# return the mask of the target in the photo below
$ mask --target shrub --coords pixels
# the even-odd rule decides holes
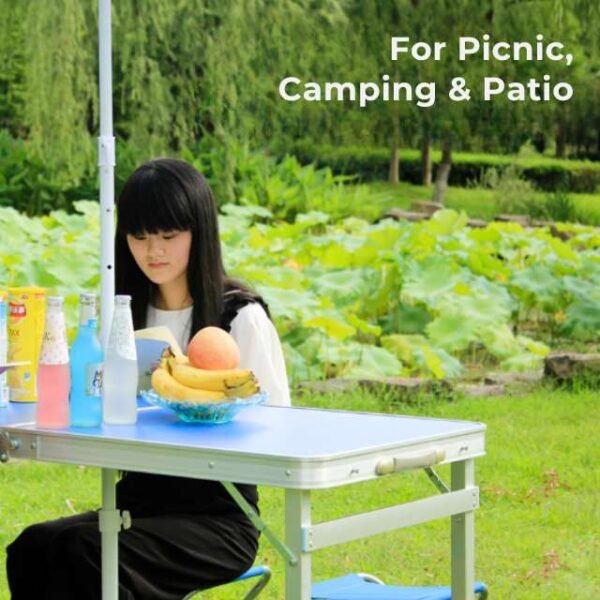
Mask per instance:
[[[545,191],[552,191],[562,187],[571,192],[582,193],[593,193],[600,185],[600,164],[553,160],[544,158],[520,159],[508,156],[485,154],[468,154],[457,152],[453,154],[453,163],[449,179],[450,185],[463,187],[475,182],[479,182],[490,168],[501,170],[511,165],[521,166],[521,177],[530,182],[538,189]],[[292,152],[302,164],[314,163],[319,167],[330,167],[335,174],[355,175],[363,181],[387,180],[391,153],[389,148],[356,146],[337,147],[325,145],[316,145],[307,139],[285,148],[285,152]],[[400,153],[400,175],[402,180],[414,184],[421,184],[421,165],[419,151],[403,148]],[[432,152],[432,161],[435,166],[440,160],[440,152]]]
[[[567,191],[559,189],[552,193],[547,195],[544,205],[545,213],[546,218],[559,222],[574,222],[586,220],[578,213],[572,198]]]
[[[541,217],[541,214],[535,214],[538,203],[536,200],[536,193],[533,185],[522,177],[522,172],[514,166],[510,166],[504,169],[491,168],[486,170],[479,182],[479,186],[494,191],[494,202],[499,213],[516,214],[525,214],[530,216]]]

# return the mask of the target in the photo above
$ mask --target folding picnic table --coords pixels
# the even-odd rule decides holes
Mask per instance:
[[[131,426],[106,426],[86,429],[73,427],[57,430],[39,429],[33,421],[34,406],[13,404],[0,411],[0,459],[17,458],[100,467],[102,471],[103,504],[100,513],[102,540],[103,600],[117,600],[117,536],[120,528],[129,525],[127,517],[115,509],[115,478],[117,469],[200,478],[222,481],[235,495],[234,482],[285,488],[285,542],[279,541],[256,515],[249,515],[286,560],[285,600],[309,600],[311,592],[311,553],[322,548],[379,533],[443,517],[451,517],[451,574],[454,600],[471,600],[474,578],[474,510],[479,506],[479,491],[474,482],[474,459],[484,454],[485,426],[481,423],[334,410],[265,406],[252,407],[239,414],[232,423],[221,425],[190,424],[178,421],[170,412],[154,407],[141,406],[137,425]],[[448,492],[405,503],[318,523],[311,521],[311,492],[380,478],[402,470],[426,468],[439,463],[451,463],[451,484]]]

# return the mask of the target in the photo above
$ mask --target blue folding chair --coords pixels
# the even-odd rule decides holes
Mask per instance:
[[[257,565],[252,567],[247,571],[234,580],[222,585],[228,585],[232,583],[240,582],[252,578],[259,577],[259,579],[243,598],[243,600],[251,600],[258,597],[258,596],[268,583],[271,577],[271,571],[269,567],[262,565]],[[201,591],[199,590],[195,590],[186,595],[182,600],[190,600],[195,595]]]
[[[366,574],[349,574],[341,577],[313,584],[311,594],[312,600],[451,600],[451,586],[429,586],[419,587],[387,585],[374,576]],[[473,590],[481,600],[487,598],[487,589],[484,583],[476,582]]]

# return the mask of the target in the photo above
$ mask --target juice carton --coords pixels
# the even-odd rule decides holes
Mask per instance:
[[[8,305],[7,298],[8,294],[4,291],[0,291],[0,364],[5,364],[8,360]],[[7,405],[9,397],[9,389],[7,383],[7,373],[5,372],[0,375],[0,407]]]
[[[33,402],[37,400],[37,370],[42,341],[45,315],[45,292],[43,288],[27,287],[8,289],[8,362],[29,361],[26,365],[16,367],[8,371],[8,383],[10,390],[10,400],[16,402]]]

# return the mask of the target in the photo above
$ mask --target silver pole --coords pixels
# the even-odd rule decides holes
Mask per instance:
[[[114,469],[102,468],[102,507],[99,513],[99,526],[101,534],[101,582],[102,586],[101,595],[102,600],[118,600],[118,538],[121,527],[121,517],[119,512],[116,508],[116,492],[115,487],[116,473]]]
[[[100,132],[98,140],[98,154],[100,197],[100,221],[101,293],[100,330],[103,347],[106,351],[112,315],[115,291],[114,264],[114,188],[115,142],[113,134],[112,71],[111,0],[98,0],[99,42],[99,86]],[[103,508],[99,516],[101,535],[102,600],[118,600],[118,535],[119,525],[115,522],[119,515],[115,508],[115,471],[110,469],[102,469]]]
[[[107,348],[109,332],[112,316],[115,291],[114,268],[114,188],[115,142],[113,130],[111,32],[111,0],[99,0],[98,6],[99,26],[99,86],[100,132],[98,140],[98,159],[100,182],[101,278],[101,309],[100,313],[101,337],[104,348]]]

